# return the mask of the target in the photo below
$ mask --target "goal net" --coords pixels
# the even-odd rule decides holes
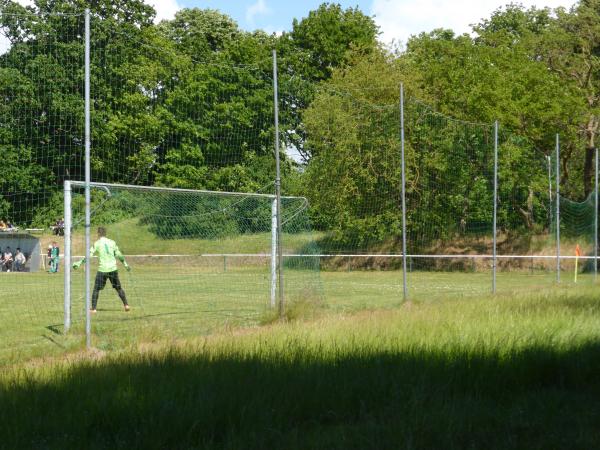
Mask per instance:
[[[552,242],[556,245],[557,241],[561,252],[560,265],[553,260],[554,272],[558,271],[560,282],[590,283],[594,281],[594,261],[596,254],[595,246],[596,220],[596,196],[593,191],[582,201],[578,202],[559,195],[558,209],[556,201],[552,204],[553,217],[551,229]],[[560,223],[557,228],[557,219]]]
[[[141,331],[163,337],[208,333],[215,328],[256,324],[276,313],[278,282],[276,260],[276,204],[274,195],[263,193],[235,193],[93,183],[91,187],[91,237],[94,242],[99,225],[106,229],[108,238],[116,242],[131,268],[130,272],[119,266],[119,277],[131,308],[127,314],[110,282],[99,294],[97,313],[92,316],[94,338],[104,342],[136,334]],[[281,215],[285,278],[284,297],[288,304],[320,299],[319,260],[310,253],[312,248],[316,252],[311,232],[306,199],[298,197],[283,197]],[[67,189],[71,188],[67,221],[72,223],[70,236],[70,259],[76,263],[85,255],[84,232],[84,182],[68,182]],[[72,320],[75,328],[83,323],[85,293],[83,269],[70,273],[70,290],[66,291],[66,302],[71,304]],[[98,261],[92,260],[92,291]]]

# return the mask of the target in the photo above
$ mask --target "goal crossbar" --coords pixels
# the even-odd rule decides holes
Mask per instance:
[[[90,182],[89,187],[93,188],[103,189],[110,194],[110,188],[119,189],[123,189],[147,191],[181,193],[208,194],[216,196],[229,196],[262,198],[275,199],[276,194],[255,193],[235,192],[221,191],[201,190],[152,186],[144,186],[109,183]],[[71,187],[85,188],[86,183],[81,181],[68,181]],[[293,196],[282,196],[281,199],[298,199],[307,201],[305,197]]]

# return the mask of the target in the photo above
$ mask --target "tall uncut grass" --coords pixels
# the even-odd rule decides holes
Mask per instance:
[[[600,292],[588,288],[552,294],[410,303],[394,310],[364,312],[351,315],[328,315],[316,319],[223,334],[202,339],[126,349],[105,355],[100,353],[63,360],[31,362],[6,370],[0,379],[0,448],[146,449],[243,448],[463,449],[468,448],[503,449],[591,449],[600,447]]]

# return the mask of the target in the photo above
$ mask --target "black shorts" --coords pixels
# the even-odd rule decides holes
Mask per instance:
[[[121,285],[118,274],[118,271],[108,272],[102,272],[98,271],[96,275],[94,290],[101,290],[105,287],[107,280],[110,280],[112,287],[117,290],[121,289]]]

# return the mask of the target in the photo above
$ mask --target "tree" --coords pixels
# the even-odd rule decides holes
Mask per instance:
[[[474,27],[478,35],[477,41],[487,46],[516,49],[531,60],[542,64],[561,80],[562,85],[560,102],[564,105],[562,115],[550,122],[561,135],[563,142],[561,157],[562,178],[566,192],[575,197],[585,197],[591,192],[594,150],[598,128],[600,85],[599,45],[600,39],[600,3],[596,0],[582,0],[569,11],[558,9],[553,13],[549,8],[540,9],[532,8],[525,10],[521,5],[511,5],[494,13],[491,18]]]
[[[176,13],[174,20],[162,21],[159,27],[167,38],[176,44],[177,48],[197,61],[213,59],[213,55],[224,50],[241,35],[238,25],[232,18],[215,10],[194,8],[184,8]]]
[[[411,39],[405,56],[420,79],[418,84],[420,95],[434,102],[436,108],[448,114],[465,120],[490,123],[498,119],[502,130],[511,131],[526,138],[536,151],[532,156],[541,160],[545,156],[554,156],[555,133],[561,133],[563,162],[577,159],[578,128],[584,109],[583,102],[578,90],[571,82],[550,71],[544,61],[532,53],[532,49],[538,47],[539,37],[535,34],[544,29],[545,14],[517,12],[510,10],[506,14],[496,15],[483,26],[477,27],[478,33],[475,39],[465,35],[456,37],[450,32],[440,30]],[[578,193],[575,177],[570,187],[566,185],[563,191],[571,195]]]
[[[313,209],[313,218],[317,227],[332,231],[334,247],[339,245],[357,250],[366,250],[398,234],[401,224],[398,203],[400,175],[399,152],[399,116],[398,99],[399,75],[392,62],[382,53],[375,53],[347,69],[334,71],[331,80],[320,87],[313,102],[306,112],[305,117],[307,136],[306,146],[313,155],[305,171],[303,188]]]
[[[580,118],[579,131],[585,143],[583,173],[583,189],[585,197],[592,191],[593,169],[593,161],[600,124],[600,0],[582,0],[569,11],[558,10],[558,17],[554,25],[549,32],[549,39],[554,45],[548,46],[543,55],[549,67],[563,78],[574,83],[585,100],[586,107],[585,114]]]
[[[154,10],[140,1],[129,0],[121,2],[95,2],[92,9],[91,59],[92,115],[92,177],[94,181],[253,191],[270,183],[274,177],[272,158],[273,145],[272,82],[270,76],[270,50],[275,39],[263,33],[242,33],[231,19],[214,11],[184,10],[171,22],[164,22],[158,27],[153,24]],[[0,109],[1,129],[11,130],[0,142],[13,163],[4,167],[7,179],[18,181],[25,193],[13,193],[0,206],[4,212],[12,204],[12,220],[31,222],[34,209],[55,208],[54,194],[61,191],[63,179],[83,179],[83,96],[83,3],[76,1],[39,2],[27,8],[13,2],[5,2],[0,21],[12,44],[10,50],[0,57],[0,91],[5,93]]]
[[[441,115],[412,100],[405,104],[408,214],[412,241],[428,246],[427,238],[445,239],[482,230],[492,231],[493,121],[502,123],[500,174],[501,183],[500,226],[507,230],[533,229],[548,224],[546,157],[553,148],[555,130],[549,129],[548,122],[560,125],[574,137],[575,130],[561,123],[564,116],[576,118],[581,109],[581,101],[573,87],[548,70],[544,63],[531,59],[525,49],[498,38],[493,45],[487,45],[466,35],[458,36],[448,30],[437,30],[411,39],[406,53],[399,55],[381,53],[359,58],[345,69],[336,69],[331,79],[319,88],[315,99],[304,115],[307,132],[306,148],[313,154],[306,171],[305,185],[319,226],[332,231],[338,242],[367,248],[395,235],[400,223],[398,203],[399,169],[399,146],[398,87],[404,81],[408,98],[418,97],[434,104]],[[565,97],[556,96],[555,92],[566,92]]]
[[[316,10],[309,12],[309,16],[299,21],[294,18],[293,29],[289,36],[294,46],[305,51],[308,57],[308,63],[305,67],[307,78],[314,80],[323,80],[329,78],[334,68],[344,66],[349,60],[349,54],[352,49],[359,49],[368,52],[377,47],[378,28],[373,19],[367,16],[357,8],[349,8],[344,10],[339,4],[324,3]]]
[[[300,20],[294,19],[291,33],[284,33],[278,40],[277,45],[280,73],[281,119],[285,130],[285,140],[288,146],[295,147],[305,161],[309,161],[312,155],[305,146],[306,132],[304,127],[303,114],[314,98],[316,83],[329,79],[336,68],[342,68],[352,64],[358,54],[367,55],[379,48],[377,40],[379,30],[373,19],[356,8],[343,9],[339,4],[322,3],[316,10],[310,11],[307,17]]]

